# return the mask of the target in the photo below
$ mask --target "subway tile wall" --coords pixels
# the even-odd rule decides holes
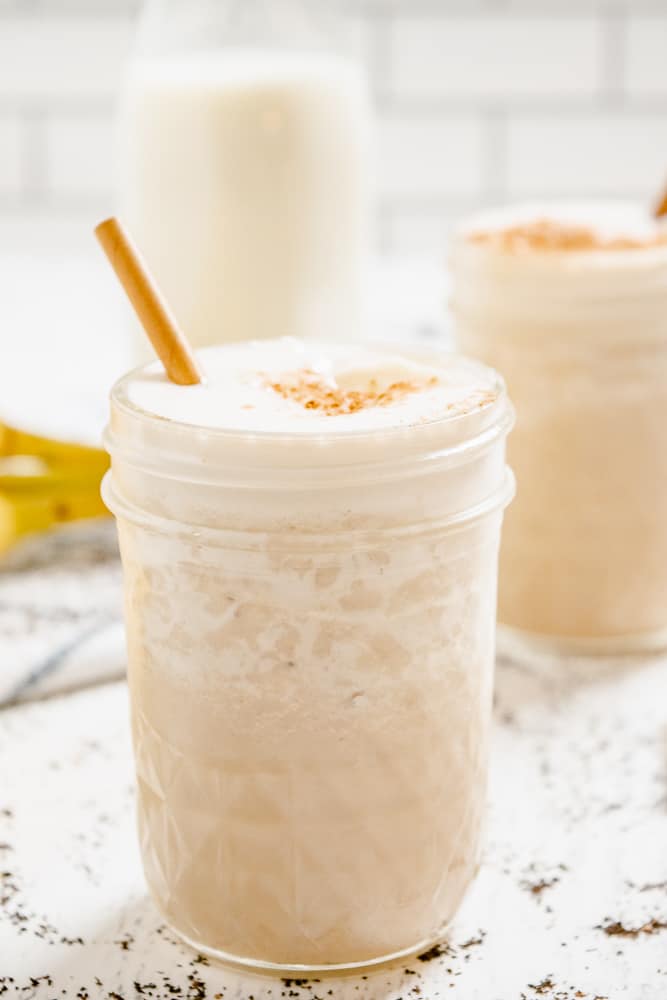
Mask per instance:
[[[512,199],[581,194],[626,195],[651,200],[667,180],[667,0],[320,0],[342,3],[371,78],[377,108],[378,189],[377,240],[384,251],[414,253],[440,252],[455,221],[470,210]],[[110,206],[113,188],[113,103],[130,45],[138,4],[135,0],[0,0],[0,246],[70,245],[87,236],[91,220]]]

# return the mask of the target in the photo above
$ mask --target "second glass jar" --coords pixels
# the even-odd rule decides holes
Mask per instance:
[[[583,653],[633,652],[667,645],[667,269],[667,231],[651,225],[638,206],[594,203],[576,208],[582,219],[600,220],[616,235],[606,240],[587,227],[566,222],[574,209],[556,205],[539,212],[519,208],[466,225],[455,244],[452,257],[453,307],[460,348],[499,369],[505,377],[517,411],[517,423],[509,445],[509,457],[517,478],[517,495],[504,528],[499,590],[499,621],[535,641]]]

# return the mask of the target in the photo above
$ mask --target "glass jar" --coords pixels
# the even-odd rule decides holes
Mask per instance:
[[[118,522],[125,583],[129,673],[142,854],[148,885],[168,924],[201,953],[272,970],[336,969],[366,965],[429,947],[450,921],[479,866],[493,682],[497,560],[502,514],[514,487],[503,457],[513,414],[500,379],[472,362],[470,366],[493,380],[496,402],[464,415],[405,427],[342,435],[226,432],[153,417],[130,402],[127,377],[114,388],[107,440],[113,463],[103,493]]]
[[[664,646],[667,639],[667,269],[667,231],[651,223],[636,206],[592,203],[587,205],[515,208],[468,224],[456,241],[452,257],[452,303],[460,348],[503,371],[517,411],[517,424],[508,450],[519,488],[503,534],[498,619],[530,641],[582,652],[630,652]]]
[[[333,339],[357,337],[360,330],[364,269],[368,252],[370,111],[365,76],[358,61],[345,51],[343,18],[327,5],[306,0],[150,0],[141,24],[136,54],[127,80],[120,116],[120,210],[189,339],[196,345],[251,338],[316,335]]]

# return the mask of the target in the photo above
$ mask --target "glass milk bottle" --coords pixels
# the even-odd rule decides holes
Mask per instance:
[[[120,121],[120,209],[188,336],[196,344],[284,335],[352,338],[359,332],[363,270],[367,252],[369,189],[369,105],[365,78],[359,64],[337,44],[343,24],[328,5],[296,0],[150,0],[141,23],[136,53],[127,79]]]

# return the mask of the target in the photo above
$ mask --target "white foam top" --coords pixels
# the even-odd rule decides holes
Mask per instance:
[[[664,300],[667,262],[667,220],[653,218],[647,205],[629,201],[591,199],[586,201],[531,202],[480,213],[464,221],[454,243],[451,264],[455,277],[455,295],[461,296],[463,276],[484,274],[486,280],[494,280],[497,295],[507,303],[515,299],[518,290],[511,282],[520,281],[522,295],[533,301],[546,294],[608,301],[637,296],[658,296]]]
[[[497,232],[542,220],[569,227],[579,227],[588,229],[604,242],[619,239],[650,240],[665,230],[667,223],[653,218],[646,204],[631,201],[595,199],[576,201],[559,201],[530,202],[506,206],[478,214],[467,220],[463,228],[465,235],[483,231]]]
[[[629,266],[634,269],[667,259],[667,219],[654,219],[647,205],[637,202],[591,199],[587,201],[526,202],[480,213],[466,220],[459,232],[458,245],[467,247],[476,254],[481,253],[518,260],[523,264],[528,257],[536,264],[546,264],[551,268],[556,260],[569,269],[575,266],[614,268]]]
[[[412,356],[381,348],[288,339],[225,344],[197,352],[207,376],[207,384],[184,387],[169,382],[158,362],[128,376],[124,383],[126,398],[134,407],[164,419],[198,427],[259,433],[316,434],[360,432],[421,425],[479,411],[494,403],[498,390],[495,372],[457,355]]]

